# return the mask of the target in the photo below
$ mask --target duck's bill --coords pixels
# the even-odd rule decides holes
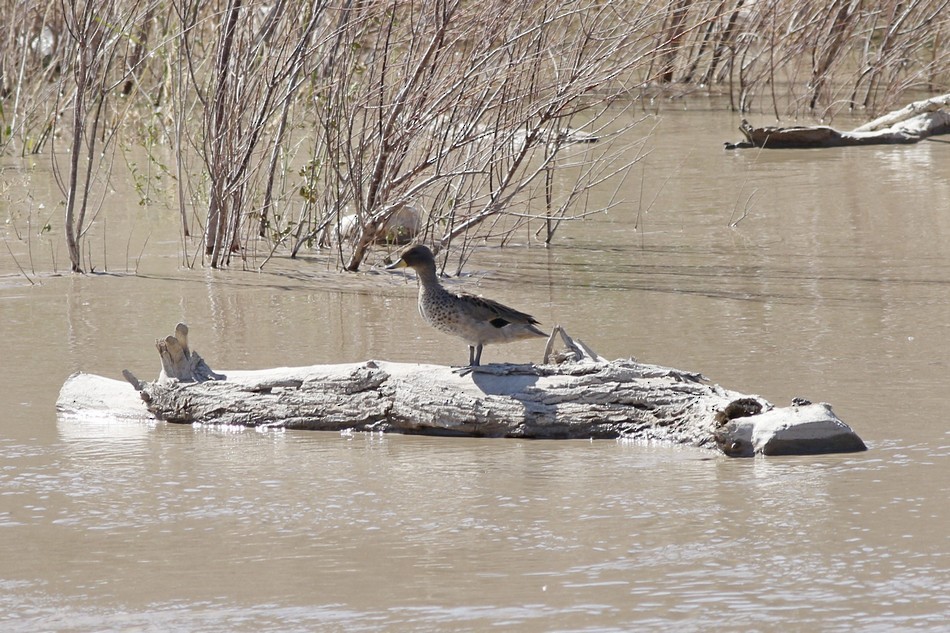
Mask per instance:
[[[407,266],[406,262],[402,258],[386,266],[385,269],[388,270],[403,268]]]

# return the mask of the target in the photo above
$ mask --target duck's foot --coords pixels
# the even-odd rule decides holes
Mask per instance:
[[[512,375],[539,375],[537,366],[530,364],[490,363],[485,365],[471,365],[463,367],[456,367],[452,368],[452,372],[462,376],[466,376],[475,372],[483,374],[499,376]]]

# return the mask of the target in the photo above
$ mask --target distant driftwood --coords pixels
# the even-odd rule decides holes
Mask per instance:
[[[828,126],[754,127],[743,119],[739,128],[745,138],[742,142],[725,144],[726,149],[758,148],[820,148],[882,144],[911,144],[932,136],[950,133],[950,93],[937,97],[912,103],[902,109],[889,113],[851,131],[839,131]]]
[[[624,438],[718,448],[730,456],[821,453],[861,451],[867,448],[853,430],[834,415],[829,405],[800,401],[781,409],[756,396],[742,395],[705,382],[699,374],[624,360],[606,361],[558,328],[550,336],[543,365],[487,365],[466,373],[445,366],[368,361],[359,363],[216,373],[188,346],[188,327],[179,323],[175,335],[157,341],[163,371],[155,382],[143,382],[124,371],[128,383],[83,373],[72,375],[62,388],[56,407],[65,414],[165,420],[169,422],[291,429],[377,431],[458,436],[538,438]]]

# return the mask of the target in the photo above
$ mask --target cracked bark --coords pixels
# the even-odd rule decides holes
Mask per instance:
[[[546,365],[486,365],[463,375],[447,366],[369,361],[358,363],[215,373],[188,347],[187,327],[179,323],[175,336],[156,341],[164,367],[158,380],[144,383],[125,371],[129,384],[86,374],[73,375],[64,386],[57,404],[60,411],[77,415],[98,413],[134,417],[137,404],[142,417],[177,423],[334,431],[377,431],[436,435],[554,439],[624,438],[718,449],[731,456],[762,454],[844,452],[866,449],[860,438],[825,405],[799,401],[788,407],[776,407],[760,397],[740,394],[709,383],[700,374],[623,359],[606,361],[556,327],[568,351],[555,355],[549,340]],[[140,401],[128,398],[137,391]]]

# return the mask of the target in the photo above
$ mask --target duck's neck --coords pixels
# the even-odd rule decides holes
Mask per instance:
[[[436,268],[434,264],[423,265],[415,267],[415,271],[422,286],[426,288],[436,288],[440,286],[436,272]]]

